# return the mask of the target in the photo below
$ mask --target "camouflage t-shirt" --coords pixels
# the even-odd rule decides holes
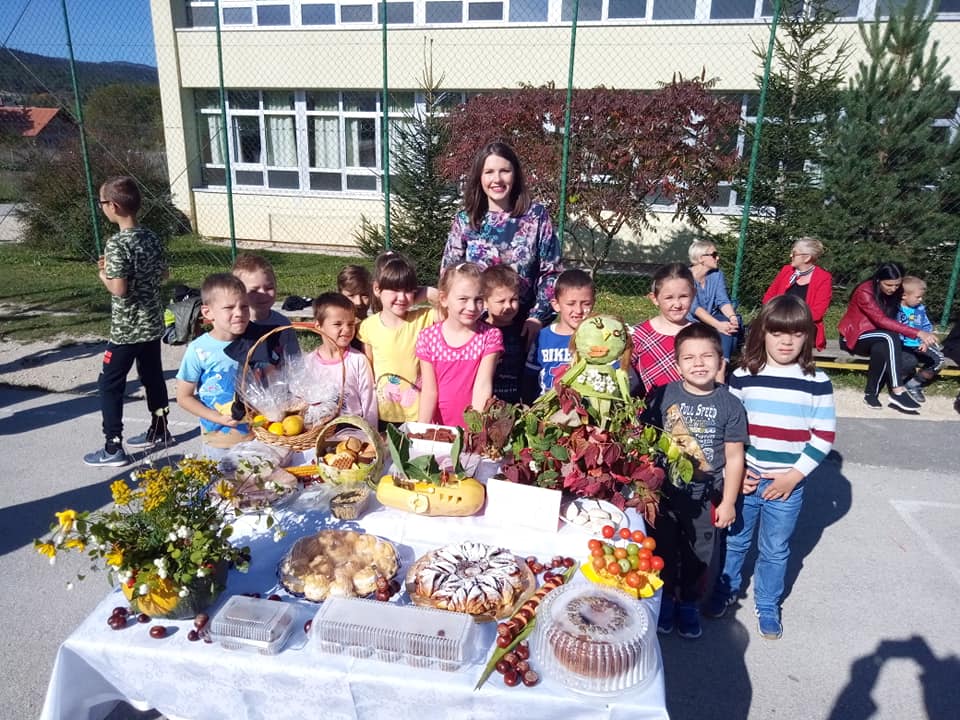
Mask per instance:
[[[112,296],[110,341],[116,344],[130,344],[150,341],[160,337],[163,331],[163,306],[161,296],[161,286],[167,266],[163,248],[160,239],[150,230],[139,227],[120,231],[107,240],[104,251],[106,276],[111,279],[126,278],[128,287],[127,294],[123,297]]]

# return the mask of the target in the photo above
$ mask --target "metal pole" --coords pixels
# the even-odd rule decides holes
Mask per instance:
[[[945,329],[949,321],[951,308],[954,300],[958,279],[960,276],[960,241],[958,241],[952,270],[944,305],[944,309],[940,324],[941,328]]]
[[[562,246],[564,236],[567,193],[567,178],[572,99],[575,58],[576,36],[579,7],[579,0],[574,0],[568,66],[568,74],[561,165],[561,179],[558,218],[558,237]]]
[[[76,115],[79,131],[81,155],[83,160],[88,202],[97,256],[101,256],[101,240],[99,220],[97,209],[99,202],[99,194],[95,199],[92,172],[86,140],[81,98],[77,79],[71,33],[69,23],[66,0],[61,0],[62,11],[66,35],[66,39],[72,88],[74,93]]]
[[[385,226],[384,235],[384,246],[386,251],[391,248],[391,209],[390,186],[390,166],[388,92],[388,37],[387,4],[386,0],[381,0],[380,6],[381,12],[382,44],[382,110],[381,145],[382,150],[383,166],[382,186],[384,199]]]
[[[766,97],[777,28],[781,12],[781,0],[774,0],[774,5],[767,50],[765,60],[753,140],[741,220],[734,277],[732,288],[732,298],[736,302],[739,295],[739,287],[742,269],[752,196],[764,116]]]
[[[216,18],[215,30],[216,38],[220,110],[220,130],[225,168],[225,181],[227,200],[229,234],[231,243],[231,260],[236,261],[237,252],[234,211],[232,192],[232,172],[226,108],[226,94],[224,80],[221,31],[220,0],[215,0],[214,6]]]

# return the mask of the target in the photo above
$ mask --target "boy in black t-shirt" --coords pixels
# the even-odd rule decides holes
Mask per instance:
[[[518,404],[521,398],[520,384],[523,373],[525,358],[525,345],[521,335],[524,323],[522,317],[518,316],[519,304],[519,275],[510,267],[502,264],[489,266],[481,275],[482,288],[487,316],[486,321],[502,331],[504,348],[494,372],[493,396],[509,403]]]
[[[748,439],[746,413],[740,401],[715,380],[723,359],[721,339],[715,328],[695,322],[679,332],[675,340],[675,356],[681,380],[659,387],[649,399],[645,419],[668,432],[695,465],[692,481],[679,487],[665,482],[655,528],[650,532],[665,563],[662,574],[664,584],[658,631],[669,634],[675,623],[682,638],[694,639],[702,635],[698,605],[705,587],[705,576],[710,566],[718,531],[732,525],[736,518],[736,505],[744,475],[744,445]]]

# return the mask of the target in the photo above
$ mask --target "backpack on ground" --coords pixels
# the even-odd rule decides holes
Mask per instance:
[[[174,289],[174,298],[165,311],[164,316],[165,330],[161,338],[165,344],[178,345],[188,343],[200,335],[201,307],[202,303],[199,290],[178,285]]]

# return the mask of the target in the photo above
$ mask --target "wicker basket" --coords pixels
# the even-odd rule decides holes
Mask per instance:
[[[322,427],[316,440],[316,460],[319,473],[326,480],[334,484],[353,485],[365,482],[371,487],[375,488],[385,461],[386,449],[381,437],[363,418],[353,415],[345,415],[332,420]],[[327,451],[328,439],[335,431],[344,426],[352,427],[362,431],[375,450],[375,457],[372,463],[358,464],[356,468],[339,469],[323,463],[323,457]]]
[[[321,432],[326,425],[322,420],[298,435],[290,436],[273,434],[263,427],[254,426],[251,429],[255,437],[265,443],[282,447],[295,451],[303,451],[314,447]],[[241,370],[239,387],[245,387],[247,374],[249,370],[250,362],[257,348],[271,336],[289,330],[311,332],[321,337],[325,337],[313,323],[297,322],[287,326],[277,326],[259,338],[248,351],[245,361]],[[330,417],[335,418],[338,413],[343,401],[343,387],[346,371],[345,363],[341,362],[341,389],[337,412]],[[293,412],[287,414],[298,414],[302,417],[308,406],[304,405]],[[256,415],[261,413],[248,403],[248,415]]]

